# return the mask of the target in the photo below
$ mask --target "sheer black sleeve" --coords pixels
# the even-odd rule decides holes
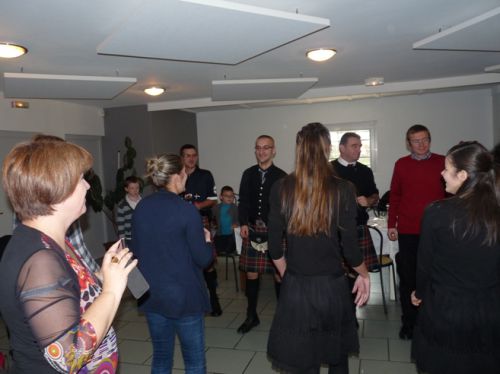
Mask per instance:
[[[76,277],[63,256],[53,249],[43,249],[36,252],[25,262],[18,276],[17,294],[26,319],[40,348],[48,362],[59,372],[76,372],[88,362],[96,348],[97,340],[93,326],[87,321],[81,319],[80,302],[80,288]]]
[[[74,277],[68,274],[67,265],[61,262],[66,260],[60,256],[52,249],[38,251],[29,258],[23,266],[18,277],[18,289],[19,299],[24,309],[25,315],[38,342],[40,347],[44,347],[66,333],[80,320],[80,296],[78,292],[78,285],[74,284]]]

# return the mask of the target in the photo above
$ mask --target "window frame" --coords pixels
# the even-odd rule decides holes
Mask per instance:
[[[370,168],[375,171],[377,167],[377,162],[378,152],[377,143],[376,121],[372,120],[373,121],[367,121],[347,122],[341,123],[325,124],[325,127],[330,131],[338,131],[355,132],[361,130],[368,130],[370,135]],[[336,147],[338,148],[339,144],[332,144],[332,147]]]

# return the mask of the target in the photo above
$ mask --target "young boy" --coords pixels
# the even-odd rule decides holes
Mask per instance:
[[[238,213],[238,209],[234,202],[234,192],[231,186],[225,186],[221,189],[220,200],[222,202],[212,208],[212,213],[216,222],[217,230],[214,240],[217,253],[231,253],[236,251],[236,248],[234,234],[234,228],[239,226]]]
[[[128,176],[125,181],[125,186],[126,196],[118,203],[116,213],[116,220],[118,231],[119,238],[124,238],[129,246],[131,239],[131,227],[133,211],[141,198],[140,193],[140,180],[135,176]]]

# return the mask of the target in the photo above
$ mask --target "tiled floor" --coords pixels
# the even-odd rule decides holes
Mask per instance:
[[[245,319],[246,300],[242,292],[236,292],[234,278],[224,279],[225,271],[222,264],[219,267],[219,294],[224,312],[220,318],[206,317],[206,354],[209,373],[248,374],[259,374],[274,373],[266,356],[267,337],[275,309],[276,301],[271,277],[265,276],[261,284],[259,307],[261,324],[245,335],[237,334],[236,329]],[[384,315],[377,274],[372,277],[372,294],[368,305],[358,310],[359,330],[361,349],[359,357],[350,357],[350,374],[417,374],[415,367],[410,361],[410,342],[398,340],[400,309],[394,302],[390,302],[388,316]],[[150,373],[152,349],[145,317],[139,313],[132,298],[126,298],[122,303],[114,325],[118,333],[120,353],[120,374],[141,374]],[[183,373],[184,365],[178,344],[175,350],[174,373]],[[8,343],[3,325],[0,320],[0,351],[8,351]],[[320,373],[325,374],[328,370],[324,367]]]

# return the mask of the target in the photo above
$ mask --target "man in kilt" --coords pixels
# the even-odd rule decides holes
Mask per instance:
[[[255,145],[255,153],[257,164],[245,170],[242,176],[239,192],[239,217],[243,242],[239,266],[240,270],[246,273],[246,284],[247,312],[246,319],[237,331],[244,334],[260,323],[257,313],[257,306],[259,287],[259,274],[266,273],[275,273],[275,281],[276,293],[279,297],[279,277],[269,256],[267,249],[267,217],[269,209],[269,204],[268,200],[271,187],[277,180],[285,176],[285,172],[273,164],[273,159],[276,153],[274,139],[267,135],[262,135],[257,138]]]
[[[185,200],[193,204],[199,211],[202,218],[204,227],[211,232],[210,222],[211,224],[211,209],[217,202],[217,194],[213,176],[210,171],[199,168],[197,164],[198,160],[198,153],[196,147],[190,144],[184,144],[180,150],[180,155],[184,165],[187,176],[188,175],[183,196]],[[221,315],[222,311],[216,290],[217,288],[217,274],[213,263],[208,268],[204,270],[204,275],[209,292],[212,310],[211,315],[217,317]],[[215,249],[214,251],[214,260],[215,258]]]
[[[373,207],[378,203],[379,195],[374,179],[373,171],[367,166],[358,161],[360,157],[362,144],[360,136],[353,132],[347,132],[342,135],[339,145],[340,157],[331,162],[338,176],[343,179],[348,180],[356,186],[358,207],[357,218],[358,243],[363,255],[364,261],[369,271],[378,264],[376,253],[367,224],[368,218],[367,208]],[[352,270],[348,275],[350,284],[353,286],[356,275]],[[357,306],[353,303],[354,314]]]

